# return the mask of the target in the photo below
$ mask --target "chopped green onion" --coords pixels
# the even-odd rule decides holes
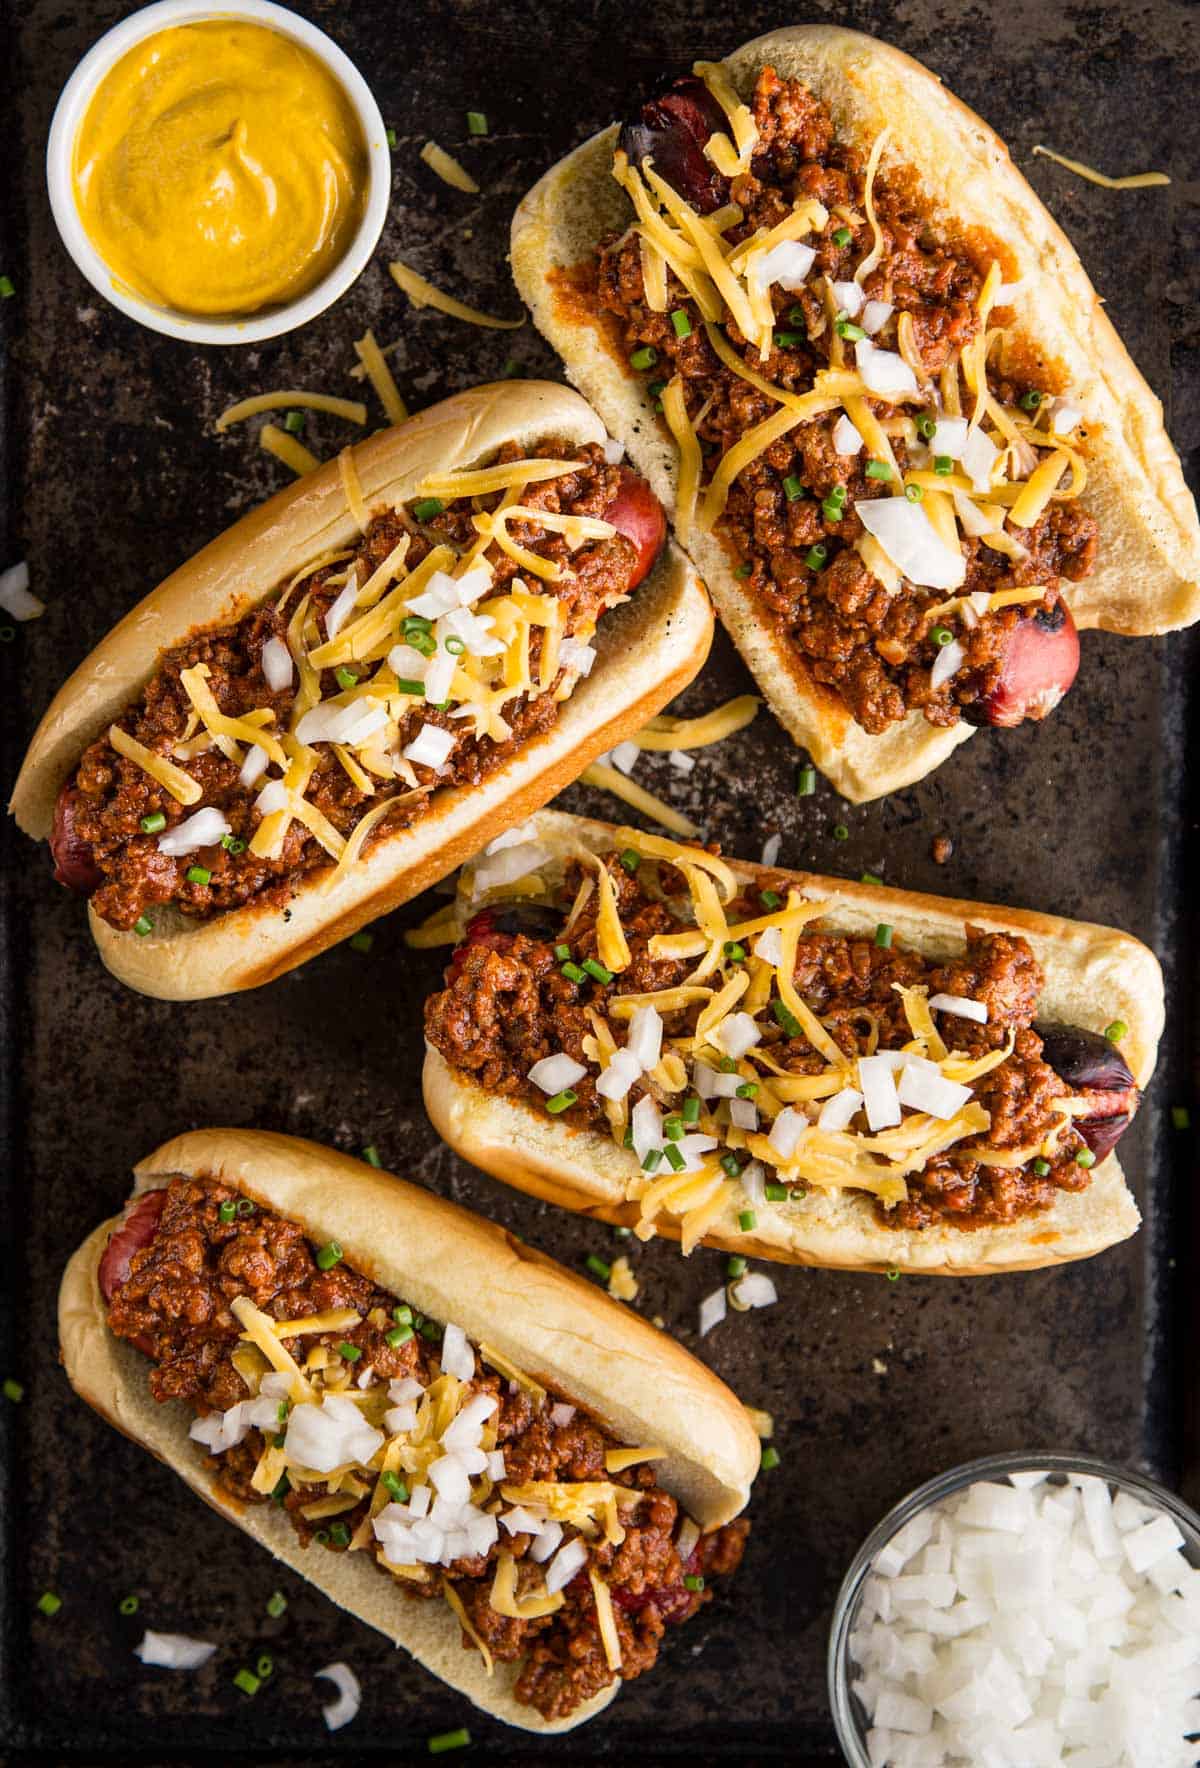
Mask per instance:
[[[891,481],[895,474],[890,464],[884,461],[869,458],[865,468],[866,477],[881,481]]]
[[[468,132],[474,136],[482,136],[488,134],[488,121],[485,113],[472,110],[466,113]]]
[[[12,1377],[4,1379],[0,1389],[6,1399],[15,1404],[19,1404],[24,1398],[24,1386]]]
[[[798,770],[796,792],[798,797],[813,795],[816,789],[816,772],[814,767],[807,765]],[[767,905],[773,907],[778,906],[778,902]]]
[[[234,1685],[242,1692],[251,1697],[256,1694],[260,1686],[260,1679],[251,1671],[247,1668],[241,1668],[233,1678]]]
[[[390,1348],[398,1348],[413,1337],[413,1328],[409,1325],[398,1325],[389,1329],[385,1334],[385,1341]]]
[[[287,1600],[282,1592],[276,1591],[269,1598],[266,1605],[266,1612],[272,1619],[278,1619],[285,1613],[288,1605]]]
[[[318,1545],[327,1545],[329,1541],[329,1532],[325,1529],[318,1529],[314,1531],[312,1538]]]
[[[1178,1131],[1187,1131],[1190,1127],[1190,1110],[1185,1106],[1177,1106],[1171,1106],[1171,1115],[1172,1127]]]
[[[924,493],[923,487],[918,484],[907,484],[905,488],[904,494],[907,501],[914,504],[919,503],[923,501]]]
[[[576,1103],[579,1097],[572,1089],[568,1088],[561,1091],[546,1101],[546,1110],[553,1115],[558,1115]]]
[[[402,1503],[408,1500],[410,1493],[406,1482],[393,1471],[387,1471],[382,1476],[382,1483],[394,1500]]]
[[[255,1212],[255,1205],[250,1199],[244,1197],[237,1199],[236,1208],[237,1216],[244,1218],[248,1217]]]
[[[692,332],[692,324],[689,316],[684,309],[676,309],[670,315],[672,324],[676,337],[682,340],[690,336]]]
[[[627,1226],[615,1226],[612,1231],[615,1237],[619,1239],[628,1239],[632,1237],[633,1230]]]
[[[765,1472],[775,1470],[780,1464],[780,1457],[777,1450],[773,1446],[769,1445],[762,1450],[760,1461],[760,1469]]]
[[[331,1545],[342,1547],[348,1547],[350,1540],[350,1531],[347,1525],[341,1522],[332,1523],[329,1532]]]
[[[790,324],[794,326],[807,326],[807,316],[802,305],[796,304],[789,309],[786,316]]]
[[[131,1594],[123,1598],[118,1605],[119,1613],[126,1616],[130,1616],[137,1613],[140,1605],[138,1596]]]
[[[141,830],[147,834],[157,833],[166,827],[166,815],[160,811],[145,815],[140,821]]]
[[[588,1271],[606,1283],[610,1278],[612,1273],[610,1265],[596,1254],[589,1254],[585,1261],[585,1265]]]
[[[364,1162],[377,1169],[382,1169],[382,1161],[376,1146],[372,1144],[363,1148],[361,1157]]]
[[[751,575],[753,568],[752,563],[744,562],[737,567],[735,574],[738,578],[743,579],[747,578]]]
[[[266,1680],[272,1675],[274,1668],[273,1658],[268,1653],[264,1653],[259,1656],[256,1665],[256,1672],[260,1680]]]
[[[15,286],[11,278],[6,275],[0,275],[0,298],[6,299],[11,298],[15,295]]]
[[[681,1140],[685,1132],[682,1119],[679,1115],[671,1114],[663,1122],[663,1132],[667,1140],[674,1142]]]
[[[430,1736],[427,1741],[428,1753],[432,1755],[444,1753],[468,1747],[471,1741],[470,1732],[465,1726],[452,1731]]]
[[[766,890],[760,893],[760,898],[765,907],[771,910],[779,908],[782,902],[781,896],[773,890]]]
[[[520,362],[515,358],[509,357],[505,362],[502,369],[503,378],[520,378],[523,372]]]
[[[641,862],[641,857],[633,848],[626,848],[619,856],[619,861],[623,868],[631,875],[636,874]]]
[[[667,1162],[676,1173],[685,1169],[686,1163],[685,1157],[678,1147],[672,1142],[668,1142],[664,1151]]]
[[[10,643],[16,638],[16,628],[10,625],[7,624],[0,626],[0,642]]]
[[[739,1084],[736,1090],[736,1097],[747,1100],[752,1100],[756,1098],[760,1085],[752,1080]]]
[[[861,875],[860,881],[863,883],[878,886],[882,886],[884,881],[880,875],[869,871],[864,871]]]
[[[448,655],[457,656],[465,655],[466,647],[463,639],[453,634],[444,639],[444,647]]]
[[[924,440],[928,441],[934,436],[937,425],[936,419],[928,414],[923,414],[916,419],[916,426],[919,436]]]
[[[279,1400],[277,1408],[277,1422],[282,1424],[286,1422],[288,1417],[290,1406],[290,1402],[286,1397]]]
[[[726,1262],[726,1274],[732,1281],[743,1276],[748,1268],[748,1259],[742,1255],[731,1255]]]
[[[843,483],[835,483],[828,493],[829,500],[840,505],[845,503],[848,495],[848,487]]]
[[[745,961],[747,954],[744,946],[735,941],[729,941],[724,944],[723,955],[735,963],[741,963]]]
[[[565,943],[560,943],[554,947],[554,956],[559,963],[569,961],[571,956],[571,949],[569,945]]]
[[[737,1063],[735,1059],[728,1056],[723,1056],[719,1063],[719,1071],[725,1073],[733,1073],[737,1072]]]
[[[340,1243],[335,1240],[330,1240],[319,1249],[316,1255],[316,1263],[321,1270],[328,1271],[340,1263],[344,1255]]]
[[[699,1122],[701,1111],[701,1100],[695,1096],[689,1096],[684,1101],[682,1107],[682,1118],[685,1124],[693,1125]]]
[[[806,340],[806,332],[787,330],[779,330],[774,333],[774,343],[777,348],[788,348],[803,344]]]
[[[398,1324],[412,1324],[414,1320],[413,1309],[407,1304],[400,1304],[393,1308],[392,1317]]]
[[[343,691],[349,691],[356,687],[359,679],[357,673],[348,667],[342,666],[336,669],[335,674],[336,680]]]
[[[806,1188],[802,1186],[793,1186],[791,1193],[791,1197],[792,1201],[803,1201],[808,1195]]]
[[[1043,396],[1041,392],[1034,389],[1029,389],[1021,397],[1019,403],[1023,409],[1031,411],[1035,410],[1040,406]]]
[[[755,1211],[749,1209],[740,1212],[738,1218],[739,1229],[744,1232],[750,1232],[757,1226],[757,1220]]]
[[[1118,1042],[1129,1034],[1129,1027],[1123,1020],[1117,1019],[1108,1025],[1103,1033],[1107,1040],[1114,1043]]]
[[[232,855],[236,855],[245,851],[247,842],[229,834],[222,837],[220,846]]]
[[[697,1575],[687,1574],[683,1580],[685,1588],[692,1592],[700,1592],[704,1590],[705,1584],[703,1575]]]
[[[886,1273],[886,1277],[889,1282],[898,1282],[901,1274],[899,1270],[893,1267],[888,1269]]]
[[[424,686],[423,682],[414,678],[398,678],[396,684],[397,689],[401,694],[414,697],[424,697]]]
[[[645,370],[654,366],[658,358],[657,350],[651,346],[641,346],[632,352],[629,359],[632,367],[637,370]]]
[[[842,338],[849,341],[862,341],[868,336],[864,328],[846,318],[835,320],[835,331]]]
[[[583,961],[581,968],[597,982],[606,985],[613,981],[613,973],[602,965],[599,961],[593,958],[588,958]]]
[[[734,1154],[730,1151],[722,1156],[719,1163],[729,1178],[736,1178],[740,1176],[741,1169]]]
[[[189,883],[204,886],[208,885],[211,881],[212,874],[210,870],[198,865],[193,865],[186,870],[185,881]]]
[[[642,1169],[648,1173],[654,1173],[663,1160],[663,1151],[658,1148],[650,1148],[641,1162]]]
[[[431,632],[432,624],[428,617],[412,615],[406,615],[402,622],[402,633],[406,640],[411,641],[414,634],[426,634]]]
[[[834,841],[843,842],[849,839],[850,832],[847,826],[843,824],[838,824],[833,827],[832,834]]]
[[[803,1029],[799,1021],[791,1012],[781,999],[777,999],[772,1002],[772,1014],[776,1021],[785,1032],[790,1039],[801,1035]]]
[[[936,455],[934,459],[934,472],[940,476],[947,476],[953,473],[954,463],[951,457],[947,455]]]
[[[1042,1158],[1037,1158],[1031,1164],[1033,1173],[1037,1176],[1044,1177],[1048,1175],[1051,1169],[1050,1162]]]
[[[767,1200],[773,1202],[780,1202],[788,1199],[788,1190],[786,1186],[776,1183],[769,1183],[764,1186],[764,1194]]]
[[[352,935],[348,942],[351,949],[362,954],[369,953],[373,945],[374,935],[369,931],[363,930]]]
[[[284,428],[287,433],[295,435],[302,433],[305,427],[306,419],[305,413],[300,410],[291,410],[285,415]]]
[[[236,1204],[234,1200],[225,1200],[219,1206],[218,1215],[221,1222],[228,1223],[234,1221],[236,1214]]]
[[[660,379],[649,382],[647,386],[648,393],[658,399],[666,389],[668,382]]]
[[[930,631],[929,635],[933,643],[941,649],[953,641],[954,635],[951,629],[943,625],[935,625]]]
[[[397,134],[394,128],[388,127],[385,132],[385,135],[389,149],[395,150],[398,144]]]
[[[852,235],[851,230],[845,226],[841,226],[834,231],[831,237],[834,244],[840,248],[844,248],[851,243]]]
[[[843,501],[826,498],[822,503],[822,513],[827,522],[836,524],[842,521],[845,515]]]
[[[1084,1170],[1090,1169],[1095,1164],[1096,1156],[1090,1149],[1084,1148],[1078,1152],[1075,1158],[1075,1163]]]
[[[280,1477],[270,1494],[271,1501],[281,1506],[288,1492],[291,1488],[288,1475],[285,1471]]]
[[[412,513],[418,522],[427,522],[444,512],[445,506],[442,500],[436,497],[432,497],[414,502]]]
[[[147,915],[143,913],[134,924],[134,931],[139,936],[144,937],[150,934],[153,930],[153,924],[151,920]]]
[[[875,938],[875,945],[880,948],[887,949],[891,947],[893,938],[893,927],[889,924],[881,923],[876,927]]]
[[[569,980],[578,985],[586,981],[586,973],[581,967],[571,962],[566,962],[561,965],[562,974]]]
[[[37,1607],[42,1614],[48,1617],[53,1617],[62,1608],[62,1600],[55,1592],[47,1591],[38,1598]]]
[[[806,488],[798,476],[790,475],[783,480],[783,488],[785,495],[789,501],[796,501],[806,496]]]
[[[806,551],[804,555],[804,562],[807,567],[815,571],[822,568],[828,557],[828,550],[823,544],[817,543]]]

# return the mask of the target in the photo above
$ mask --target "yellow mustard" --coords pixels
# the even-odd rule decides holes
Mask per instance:
[[[318,282],[345,252],[363,215],[369,159],[358,119],[340,83],[310,51],[278,31],[242,21],[211,21],[165,29],[136,45],[108,72],[91,101],[76,139],[73,166],[76,203],[86,231],[117,280],[154,302],[193,315],[242,315],[298,297]]]

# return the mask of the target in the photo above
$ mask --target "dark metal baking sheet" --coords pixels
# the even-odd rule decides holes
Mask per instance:
[[[824,1638],[839,1577],[860,1537],[895,1498],[940,1468],[983,1451],[1037,1445],[1086,1450],[1148,1467],[1197,1496],[1198,1466],[1187,1408],[1193,1293],[1186,1138],[1170,1136],[1167,1105],[1191,1094],[1195,788],[1187,737],[1195,643],[1086,636],[1080,683],[1048,725],[977,738],[921,786],[855,811],[827,790],[794,799],[795,752],[766,715],[679,780],[662,762],[642,766],[734,852],[750,855],[778,828],[783,862],[1115,922],[1151,942],[1166,962],[1171,1016],[1157,1081],[1122,1153],[1148,1219],[1137,1239],[1089,1264],[1000,1280],[947,1282],[777,1270],[778,1308],[728,1322],[697,1348],[696,1303],[720,1279],[718,1256],[651,1245],[635,1253],[641,1309],[660,1316],[751,1402],[775,1412],[782,1466],[759,1484],[749,1558],[731,1593],[673,1642],[663,1666],[570,1743],[540,1747],[487,1721],[254,1549],[73,1398],[55,1361],[54,1295],[64,1260],[83,1233],[124,1199],[130,1163],[174,1130],[205,1123],[262,1124],[357,1149],[372,1141],[395,1168],[500,1220],[572,1264],[609,1247],[605,1232],[510,1192],[459,1163],[432,1135],[419,1105],[419,1002],[437,973],[436,954],[410,955],[401,938],[428,901],[381,923],[369,958],[342,947],[257,995],[176,1009],[125,993],[98,967],[78,904],[50,884],[44,854],[4,831],[5,1315],[0,1368],[26,1385],[21,1406],[0,1402],[5,1596],[0,1741],[12,1760],[296,1762],[420,1759],[427,1734],[467,1722],[483,1754],[510,1762],[794,1761],[833,1755],[824,1695]],[[393,207],[381,252],[345,302],[301,333],[260,348],[206,351],[152,336],[110,310],[77,276],[53,233],[40,166],[54,98],[79,56],[128,6],[28,0],[8,8],[6,271],[19,289],[0,309],[5,345],[6,562],[27,556],[48,614],[3,648],[4,783],[58,680],[147,588],[285,476],[255,451],[250,427],[217,439],[210,420],[237,394],[286,384],[340,388],[363,325],[400,344],[396,375],[417,404],[499,373],[507,360],[553,375],[556,363],[533,333],[487,334],[407,308],[382,267],[395,254],[494,311],[516,311],[503,257],[513,202],[547,163],[619,111],[658,72],[787,20],[786,8],[696,0],[558,7],[517,0],[375,0],[303,5],[363,66],[398,137]],[[1198,56],[1192,11],[1180,4],[877,3],[807,10],[890,38],[928,63],[999,129],[1071,235],[1185,451],[1200,442],[1194,274],[1198,205],[1188,153]],[[1171,190],[1108,194],[1029,157],[1037,139],[1116,170],[1171,165]],[[191,1676],[143,1670],[130,1653],[144,1623],[222,1640],[212,1666]],[[340,1656],[363,1678],[365,1705],[352,1728],[327,1739],[311,1671]],[[698,710],[752,685],[724,639],[683,705]],[[484,188],[475,200],[440,185],[416,158],[429,136],[465,156]],[[265,1647],[279,1668],[252,1703],[229,1678]],[[487,140],[465,139],[466,108],[488,113]],[[955,841],[950,863],[934,866],[929,842],[943,832]],[[612,804],[576,789],[567,803],[605,815]],[[64,1598],[53,1621],[33,1607],[46,1587]],[[310,439],[332,450],[341,432],[318,420]],[[264,1614],[276,1586],[290,1598],[283,1620]],[[127,1592],[142,1598],[136,1620],[115,1612]]]

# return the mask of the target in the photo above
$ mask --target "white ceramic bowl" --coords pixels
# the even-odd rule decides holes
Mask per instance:
[[[80,62],[61,93],[51,125],[47,151],[47,176],[51,207],[62,240],[78,268],[100,294],[122,312],[152,330],[194,343],[254,343],[288,332],[310,321],[339,298],[365,268],[380,236],[388,210],[392,165],[383,119],[368,86],[352,62],[324,32],[283,6],[260,0],[158,0],[108,31]],[[261,24],[297,41],[326,66],[342,87],[358,119],[368,153],[368,189],[360,226],[345,252],[322,280],[298,299],[253,314],[225,319],[190,315],[154,303],[117,284],[112,271],[85,231],[73,196],[72,159],[76,135],[95,90],[114,64],[138,42],[170,26],[228,18]]]

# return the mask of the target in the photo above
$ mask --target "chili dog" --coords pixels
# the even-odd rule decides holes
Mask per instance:
[[[160,586],[109,635],[67,682],[38,726],[10,807],[25,832],[49,841],[57,879],[88,898],[92,931],[106,965],[129,985],[162,998],[195,998],[258,985],[281,974],[423,888],[567,783],[596,754],[646,721],[702,664],[713,620],[703,589],[683,556],[666,542],[663,509],[576,393],[543,382],[476,388],[368,440],[253,511]]]
[[[778,30],[668,86],[627,122],[588,141],[547,173],[516,211],[512,240],[513,275],[540,328],[674,515],[677,535],[701,567],[722,617],[782,723],[847,798],[862,802],[924,777],[979,725],[1008,726],[1049,714],[1076,680],[1080,628],[1144,635],[1181,627],[1200,616],[1200,525],[1156,401],[1121,344],[1072,248],[992,131],[909,57],[869,37],[827,25]]]
[[[530,1730],[563,1731],[595,1715],[626,1680],[652,1667],[663,1635],[698,1612],[741,1556],[747,1524],[737,1521],[759,1461],[757,1437],[735,1395],[667,1336],[495,1226],[357,1161],[287,1136],[208,1129],[179,1136],[142,1162],[124,1215],[100,1226],[71,1259],[61,1288],[59,1320],[64,1368],[81,1396],[280,1559],[492,1715]]]
[[[634,1229],[751,1255],[835,1267],[963,1276],[1030,1268],[1091,1255],[1135,1232],[1140,1217],[1113,1151],[1153,1069],[1164,1014],[1161,972],[1151,951],[1124,933],[1086,923],[747,864],[640,832],[543,811],[523,831],[524,848],[510,846],[464,869],[447,937],[458,938],[442,988],[426,1001],[425,1104],[442,1137],[468,1160],[521,1189]]]

